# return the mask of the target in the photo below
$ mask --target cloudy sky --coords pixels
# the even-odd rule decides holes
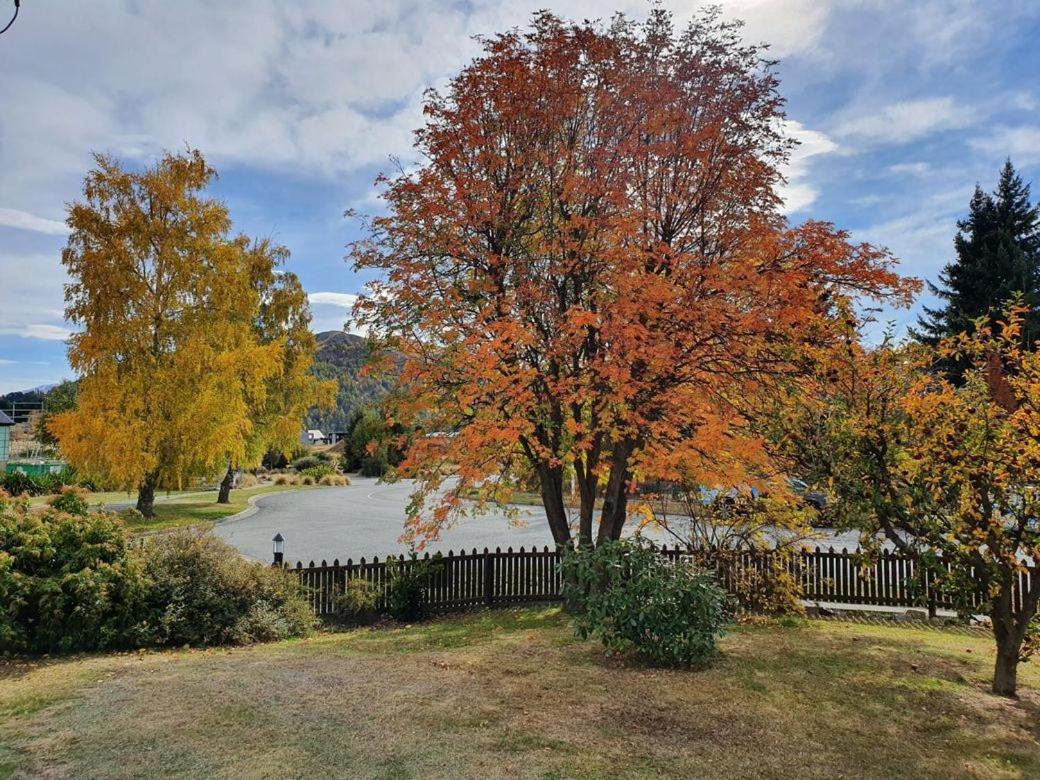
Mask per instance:
[[[642,16],[650,5],[626,0],[177,0],[23,0],[20,18],[0,40],[0,393],[50,383],[70,374],[64,358],[63,273],[59,263],[65,204],[76,197],[93,149],[112,153],[137,166],[164,150],[198,146],[221,173],[214,192],[228,203],[237,229],[273,238],[292,249],[291,265],[311,295],[316,331],[342,327],[350,301],[365,283],[342,259],[355,228],[341,217],[348,206],[370,212],[379,207],[372,181],[394,155],[407,161],[423,89],[442,83],[476,52],[472,36],[524,24],[533,10],[547,6],[570,18],[606,18],[616,9]],[[931,278],[950,257],[953,232],[977,181],[992,188],[998,166],[1009,155],[1040,192],[1040,5],[1033,0],[732,0],[723,4],[726,14],[746,20],[746,37],[770,44],[780,66],[791,130],[802,142],[792,163],[786,195],[791,219],[824,218],[851,230],[855,237],[888,246],[914,275]],[[676,0],[662,3],[687,18],[696,3]],[[13,0],[0,0],[1,27]],[[887,314],[902,325],[912,313]]]

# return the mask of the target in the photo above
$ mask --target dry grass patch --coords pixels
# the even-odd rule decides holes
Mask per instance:
[[[366,777],[950,777],[1026,777],[1040,775],[1038,733],[1040,675],[1033,664],[1022,672],[1024,696],[1018,703],[1002,702],[983,691],[993,655],[987,638],[922,629],[815,622],[785,628],[776,624],[738,629],[723,640],[720,663],[700,673],[635,668],[605,659],[597,644],[576,641],[556,610],[519,610],[482,613],[392,630],[362,630],[252,648],[97,657],[7,667],[0,681],[0,775],[135,777],[153,775],[270,777],[309,774]]]

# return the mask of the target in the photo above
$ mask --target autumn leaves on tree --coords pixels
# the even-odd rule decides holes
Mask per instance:
[[[913,289],[896,275],[886,251],[849,242],[845,233],[819,221],[791,228],[781,214],[782,169],[789,151],[775,76],[761,49],[740,43],[737,28],[710,12],[679,33],[662,10],[642,24],[619,18],[609,27],[567,24],[549,13],[538,14],[529,33],[511,32],[484,41],[484,53],[451,82],[444,94],[430,92],[416,143],[426,164],[386,182],[387,216],[373,220],[369,237],[352,248],[357,268],[381,270],[382,279],[358,306],[359,317],[405,361],[395,418],[417,432],[401,470],[420,479],[410,524],[414,538],[433,536],[469,499],[505,500],[513,472],[533,472],[557,544],[572,541],[563,492],[572,472],[580,499],[577,536],[582,545],[619,537],[625,522],[629,490],[641,478],[685,479],[709,485],[768,479],[767,459],[759,438],[748,432],[745,402],[798,368],[802,345],[828,339],[835,303],[848,295],[906,298]],[[448,471],[456,478],[444,491]]]
[[[313,350],[305,297],[295,276],[275,271],[287,253],[280,247],[230,236],[231,222],[225,205],[202,194],[214,174],[199,152],[164,156],[155,166],[140,173],[127,171],[111,158],[96,156],[97,168],[86,177],[83,200],[70,206],[68,223],[72,231],[62,258],[71,280],[66,289],[67,319],[83,329],[70,338],[69,361],[81,377],[77,408],[53,417],[49,425],[69,463],[114,485],[138,491],[138,510],[151,517],[156,489],[181,487],[194,478],[209,477],[232,466],[257,463],[268,446],[287,447],[296,436],[302,411],[327,393],[307,372]]]

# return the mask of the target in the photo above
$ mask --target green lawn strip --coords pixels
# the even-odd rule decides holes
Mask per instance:
[[[474,613],[405,627],[365,629],[249,648],[71,658],[0,676],[0,763],[9,774],[126,777],[163,773],[184,776],[273,776],[289,767],[292,774],[339,774],[360,777],[943,777],[1027,777],[1040,775],[1040,669],[1032,662],[1021,669],[1022,701],[1007,702],[984,692],[993,654],[989,638],[934,630],[821,621],[741,627],[724,636],[721,656],[711,668],[696,672],[651,669],[606,658],[597,643],[578,641],[558,609],[519,609]]]
[[[146,519],[142,518],[128,521],[128,527],[136,532],[158,531],[178,527],[198,525],[210,525],[217,521],[242,512],[248,507],[250,499],[264,495],[295,490],[315,489],[319,486],[265,485],[252,488],[231,491],[230,502],[226,504],[218,504],[216,491],[183,494],[155,504],[155,517]]]

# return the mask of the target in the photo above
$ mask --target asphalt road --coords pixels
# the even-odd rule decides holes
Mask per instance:
[[[373,478],[352,477],[352,486],[266,494],[257,500],[255,513],[218,523],[213,532],[251,558],[270,562],[272,554],[272,539],[277,532],[285,538],[285,560],[292,563],[327,560],[378,556],[406,552],[408,548],[397,540],[402,533],[412,483],[380,484]],[[496,512],[463,519],[443,531],[439,540],[428,543],[425,550],[434,551],[531,547],[553,546],[552,538],[540,507],[521,507],[516,521]],[[819,542],[852,548],[857,542],[855,535],[845,534]]]
[[[376,479],[353,477],[351,486],[277,493],[260,497],[256,503],[257,513],[219,523],[213,532],[249,557],[266,561],[271,559],[273,535],[280,532],[285,540],[285,559],[293,563],[314,561],[380,556],[408,551],[407,546],[399,543],[412,485],[410,481],[380,485]],[[440,540],[428,543],[425,549],[432,552],[476,548],[552,546],[552,538],[540,507],[523,507],[517,521],[512,522],[503,513],[493,513],[464,519],[442,532]]]

